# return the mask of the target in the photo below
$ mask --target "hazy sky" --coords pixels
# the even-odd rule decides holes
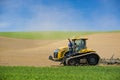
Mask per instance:
[[[52,30],[57,30],[78,31],[93,31],[98,30],[96,31],[102,30],[100,31],[116,30],[120,30],[120,0],[0,0],[0,31],[42,31],[47,30],[45,31]]]

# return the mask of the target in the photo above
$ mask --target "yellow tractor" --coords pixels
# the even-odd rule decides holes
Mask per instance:
[[[71,42],[73,43],[73,40],[76,45],[75,52],[73,52],[70,56],[69,54],[69,50],[68,46],[62,47],[59,48],[54,50],[53,56],[51,56],[50,54],[49,59],[53,61],[58,61],[62,63],[60,64],[72,66],[81,65],[97,65],[99,62],[100,58],[98,54],[96,53],[97,52],[91,49],[87,49],[86,44],[86,40],[89,40],[86,38],[73,38],[71,39],[72,41]]]

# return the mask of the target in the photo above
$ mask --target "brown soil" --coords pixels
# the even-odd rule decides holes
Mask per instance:
[[[57,62],[55,62],[48,60],[48,56],[53,53],[54,49],[55,49],[62,46],[66,46],[67,44],[67,40],[60,40],[62,41],[56,40],[35,40],[17,39],[2,37],[0,37],[0,65],[5,66],[53,66],[61,64]],[[92,49],[96,51],[100,56],[102,58],[110,58],[114,53],[114,57],[116,58],[120,58],[120,42],[119,44],[120,38],[120,33],[103,33],[99,34],[95,34],[88,36],[87,36],[89,40],[87,42],[87,47]]]

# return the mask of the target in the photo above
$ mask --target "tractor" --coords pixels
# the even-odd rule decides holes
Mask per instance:
[[[97,52],[91,49],[87,49],[86,42],[88,39],[89,38],[82,38],[76,37],[78,38],[72,38],[71,41],[73,44],[73,40],[76,44],[75,52],[73,52],[70,56],[69,53],[69,47],[68,46],[62,47],[55,49],[52,55],[54,56],[51,56],[50,54],[49,59],[49,60],[61,62],[61,64],[70,66],[83,65],[97,65],[99,62],[100,58],[98,54],[96,53]]]

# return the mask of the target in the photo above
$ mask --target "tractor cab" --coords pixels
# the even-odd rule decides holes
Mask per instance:
[[[89,40],[86,38],[72,38],[72,43],[75,42],[76,46],[75,51],[78,52],[83,49],[84,49],[88,48],[86,46],[86,40]]]

